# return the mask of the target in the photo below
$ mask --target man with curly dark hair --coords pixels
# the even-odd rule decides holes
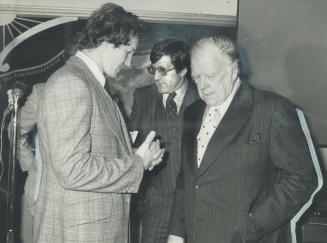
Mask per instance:
[[[117,105],[106,88],[107,84],[105,77],[115,78],[120,70],[131,65],[131,58],[137,47],[139,38],[143,32],[143,24],[135,15],[112,3],[107,3],[93,13],[89,19],[77,42],[75,55],[70,58],[65,65],[53,74],[46,83],[40,97],[37,110],[37,123],[39,143],[42,162],[42,173],[39,193],[35,208],[33,242],[55,243],[66,242],[101,242],[124,243],[128,241],[130,194],[137,192],[145,169],[153,167],[161,161],[164,151],[160,146],[158,140],[153,141],[156,132],[151,131],[142,144],[137,149],[132,150],[128,133],[121,113]]]

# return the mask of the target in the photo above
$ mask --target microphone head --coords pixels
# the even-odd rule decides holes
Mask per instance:
[[[25,93],[27,87],[25,83],[18,81],[16,81],[13,86],[12,93],[14,97],[18,97],[18,98],[22,97]]]

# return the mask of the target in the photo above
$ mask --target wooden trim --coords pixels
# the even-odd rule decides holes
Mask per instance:
[[[170,12],[152,11],[128,10],[138,15],[142,19],[149,22],[155,22],[183,24],[192,24],[209,25],[227,27],[237,27],[237,16],[218,15],[197,13],[186,13]],[[0,14],[14,14],[23,16],[36,17],[47,17],[70,16],[75,16],[81,18],[87,18],[92,12],[95,8],[83,8],[61,7],[47,6],[36,6],[17,4],[16,5],[10,4],[0,4]]]

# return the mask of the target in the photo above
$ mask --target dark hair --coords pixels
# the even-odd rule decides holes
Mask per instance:
[[[166,39],[155,44],[150,54],[150,60],[152,64],[156,63],[159,60],[165,55],[169,56],[171,59],[171,61],[175,68],[177,73],[181,71],[185,68],[187,69],[186,78],[191,81],[190,55],[189,53],[190,51],[190,46],[185,42],[181,40],[175,39]]]
[[[139,20],[137,16],[129,12],[126,12],[122,7],[112,3],[107,3],[102,5],[100,9],[94,11],[87,21],[86,26],[80,34],[79,38],[78,38],[76,47],[78,50],[95,48],[103,42],[108,42],[114,44],[115,47],[119,47],[121,45],[126,45],[129,43],[131,36],[142,37],[144,33],[144,26],[143,21]]]

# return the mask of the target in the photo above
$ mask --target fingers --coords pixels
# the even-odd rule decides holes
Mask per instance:
[[[160,149],[160,143],[158,139],[157,140],[152,142],[149,147],[150,150],[152,151],[156,151]]]
[[[151,145],[152,149],[155,148],[155,144],[152,144],[152,142],[155,136],[155,132],[153,131],[151,131],[147,136],[143,143],[136,149],[135,153],[139,155],[144,159],[145,157],[145,155],[148,150],[153,151],[149,149]]]
[[[155,131],[151,131],[147,136],[144,142],[143,143],[143,144],[147,144],[150,145],[154,138],[156,134]]]
[[[162,158],[163,154],[163,149],[158,148],[158,150],[154,152],[153,157],[154,159],[161,158]]]
[[[159,157],[155,159],[151,162],[151,167],[150,165],[149,171],[150,171],[157,165],[161,163],[162,159],[161,155],[160,157]]]
[[[153,170],[155,166],[156,166],[162,162],[163,154],[164,156],[165,149],[163,148],[164,149],[159,149],[154,155],[154,159],[151,163],[151,165],[149,169],[149,171]]]

